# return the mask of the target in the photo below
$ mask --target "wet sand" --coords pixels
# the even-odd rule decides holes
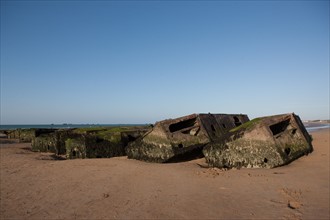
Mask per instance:
[[[18,143],[9,143],[6,139],[1,139],[0,200],[0,213],[1,219],[329,219],[329,149],[330,129],[324,129],[312,133],[313,139],[314,152],[297,160],[286,166],[273,169],[256,169],[224,170],[213,168],[201,168],[198,164],[203,163],[204,158],[187,162],[167,164],[156,164],[133,160],[122,157],[107,159],[97,159],[57,160],[48,153],[36,153],[30,151],[30,144]]]

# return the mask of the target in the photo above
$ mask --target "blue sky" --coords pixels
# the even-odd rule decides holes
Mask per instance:
[[[304,119],[329,119],[329,1],[1,1],[1,124],[78,123],[151,123],[168,118],[173,118],[193,113],[246,113],[251,118],[268,115],[294,112]]]

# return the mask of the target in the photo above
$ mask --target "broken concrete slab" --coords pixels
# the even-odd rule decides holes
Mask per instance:
[[[36,129],[35,131],[35,135],[32,139],[32,144],[31,142],[32,149],[33,151],[44,152],[51,152],[56,154],[57,155],[65,154],[65,140],[69,138],[73,138],[77,136],[78,135],[73,132],[75,130],[73,129]]]
[[[55,153],[56,151],[56,139],[55,132],[50,133],[40,134],[38,136],[33,138],[31,143],[32,151],[41,152],[51,152]]]
[[[8,130],[7,133],[7,137],[10,139],[19,139],[19,129],[14,129],[16,130]]]
[[[162,121],[156,123],[151,131],[147,133],[141,138],[129,144],[126,150],[126,152],[129,158],[154,162],[166,162],[175,157],[188,154],[198,149],[201,150],[207,143],[221,139],[230,130],[248,121],[249,121],[247,115],[237,114],[232,115],[226,114],[212,114],[194,114],[174,119],[169,119]]]
[[[100,127],[69,129],[37,129],[35,132],[35,136],[32,141],[32,150],[42,152],[52,152],[58,155],[67,155],[68,158],[99,158],[119,156],[125,155],[125,148],[128,143],[139,137],[149,130],[149,126],[128,126],[126,127]]]
[[[107,158],[126,155],[125,150],[128,143],[138,138],[150,129],[146,126],[137,126],[133,127],[129,127],[119,127],[105,128],[77,129],[73,132],[80,135],[75,138],[70,138],[65,141],[66,154],[67,158],[71,159],[78,158]]]
[[[252,120],[238,127],[231,129],[225,138],[216,142],[209,143],[203,150],[207,163],[211,166],[222,168],[245,167],[257,168],[261,167],[266,168],[271,168],[287,164],[296,159],[313,151],[310,134],[309,135],[299,117],[293,113],[259,118]]]
[[[7,130],[6,133],[8,138],[11,139],[18,139],[20,143],[22,143],[31,142],[33,138],[35,135],[35,130],[37,130],[32,128],[30,129],[22,129],[18,128],[20,129],[11,130]]]
[[[79,158],[83,159],[86,158],[86,143],[84,135],[82,135],[78,138],[72,139],[70,138],[66,140],[65,139],[66,154],[66,158],[69,159],[74,159]]]

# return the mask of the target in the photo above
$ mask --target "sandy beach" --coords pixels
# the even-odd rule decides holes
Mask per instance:
[[[155,164],[120,157],[108,159],[92,159],[58,160],[49,153],[37,153],[30,150],[31,145],[1,138],[1,161],[0,178],[1,205],[0,214],[2,219],[329,219],[329,149],[330,129],[323,129],[312,133],[314,152],[297,160],[286,166],[270,169],[239,169],[223,170],[215,168],[203,168],[199,165],[204,163],[203,158],[181,163]]]

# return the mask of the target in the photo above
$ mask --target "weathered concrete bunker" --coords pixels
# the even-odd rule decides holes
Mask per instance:
[[[46,152],[52,152],[58,155],[63,155],[65,154],[68,159],[81,158],[106,158],[126,155],[125,150],[126,147],[129,142],[133,141],[147,132],[151,128],[148,126],[129,126],[125,127],[99,127],[67,129],[35,129],[35,136],[33,137],[31,146],[33,151]]]
[[[174,119],[169,119],[158,122],[153,126],[90,127],[66,129],[27,129],[5,130],[1,131],[9,138],[19,139],[20,142],[32,142],[32,150],[42,152],[52,152],[58,155],[66,155],[67,159],[82,158],[107,158],[127,155],[129,158],[159,163],[192,160],[196,155],[205,157],[207,163],[212,167],[227,168],[239,167],[256,168],[271,168],[287,164],[296,159],[313,151],[310,137],[299,117],[293,113],[256,118],[250,121],[247,115],[241,114],[208,114],[193,114]]]
[[[70,159],[79,158],[107,158],[126,155],[125,150],[128,143],[135,140],[149,130],[148,127],[143,126],[139,127],[119,127],[95,129],[76,129],[73,133],[80,134],[78,137],[72,138],[67,138],[65,141],[66,157]]]
[[[126,151],[128,158],[143,160],[153,162],[166,162],[175,157],[182,155],[184,155],[196,150],[201,150],[207,143],[218,140],[228,133],[229,130],[241,125],[249,120],[248,115],[238,114],[229,115],[227,114],[192,114],[183,117],[161,121],[156,123],[151,131],[146,133],[143,137],[129,144]]]
[[[76,134],[75,129],[37,129],[35,133],[35,137],[32,140],[31,146],[33,151],[46,152],[52,152],[56,154],[57,155],[65,154],[66,152],[65,143],[66,139],[73,138],[77,138],[81,135],[77,133]]]
[[[299,117],[293,113],[292,114],[288,114],[257,118],[230,130],[227,137],[216,142],[209,143],[203,150],[208,165],[222,168],[243,167],[260,167],[271,168],[287,164],[296,159],[313,151],[313,148],[311,142],[311,138],[306,130]]]
[[[11,139],[18,139],[20,143],[29,142],[31,142],[33,138],[35,135],[36,129],[18,129],[14,130],[10,130],[6,131],[7,136]]]

